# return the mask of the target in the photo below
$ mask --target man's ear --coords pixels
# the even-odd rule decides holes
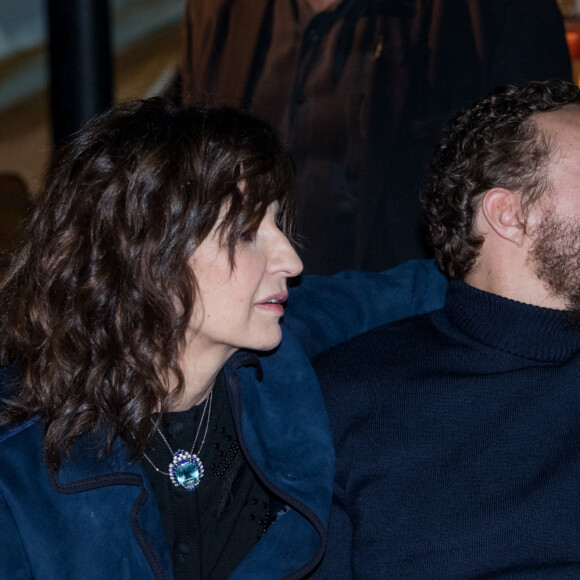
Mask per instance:
[[[514,243],[519,246],[523,244],[526,232],[524,214],[521,203],[521,194],[504,188],[494,188],[489,190],[485,193],[482,201],[481,210],[484,218],[488,225],[501,237],[506,240]]]

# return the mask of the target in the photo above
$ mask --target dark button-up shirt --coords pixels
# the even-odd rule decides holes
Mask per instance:
[[[572,77],[560,11],[553,0],[344,0],[315,15],[305,0],[189,0],[186,12],[181,72],[185,104],[199,101],[245,108],[278,126],[296,161],[299,181],[298,232],[303,238],[302,256],[308,273],[329,273],[348,268],[379,270],[425,254],[420,232],[419,189],[441,125],[464,106],[481,97],[501,83]]]

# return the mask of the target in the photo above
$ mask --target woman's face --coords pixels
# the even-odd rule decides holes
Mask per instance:
[[[280,319],[284,312],[282,304],[287,298],[287,279],[298,275],[303,270],[302,262],[276,223],[279,204],[275,201],[269,207],[252,241],[238,243],[235,253],[235,266],[231,268],[227,246],[220,244],[218,222],[210,234],[195,251],[190,261],[197,283],[194,311],[190,325],[188,347],[193,354],[201,349],[209,349],[225,360],[238,349],[269,350],[276,347],[281,339]]]

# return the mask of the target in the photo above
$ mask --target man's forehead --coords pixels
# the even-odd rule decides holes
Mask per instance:
[[[537,125],[541,131],[564,144],[569,141],[576,143],[580,136],[580,104],[570,104],[556,110],[545,112],[540,112],[532,114],[532,119]]]
[[[558,110],[536,114],[534,120],[543,134],[548,138],[550,145],[550,157],[547,169],[550,186],[550,200],[558,200],[558,205],[565,214],[576,215],[580,220],[580,216],[577,212],[580,195],[577,184],[580,183],[580,105],[566,105],[566,106]]]

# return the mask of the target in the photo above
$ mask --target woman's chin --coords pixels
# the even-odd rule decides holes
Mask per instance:
[[[265,337],[261,337],[260,342],[256,341],[255,345],[246,347],[251,350],[262,352],[266,352],[271,351],[275,349],[280,345],[282,338],[282,334],[279,328],[277,333],[271,333],[271,336]]]

